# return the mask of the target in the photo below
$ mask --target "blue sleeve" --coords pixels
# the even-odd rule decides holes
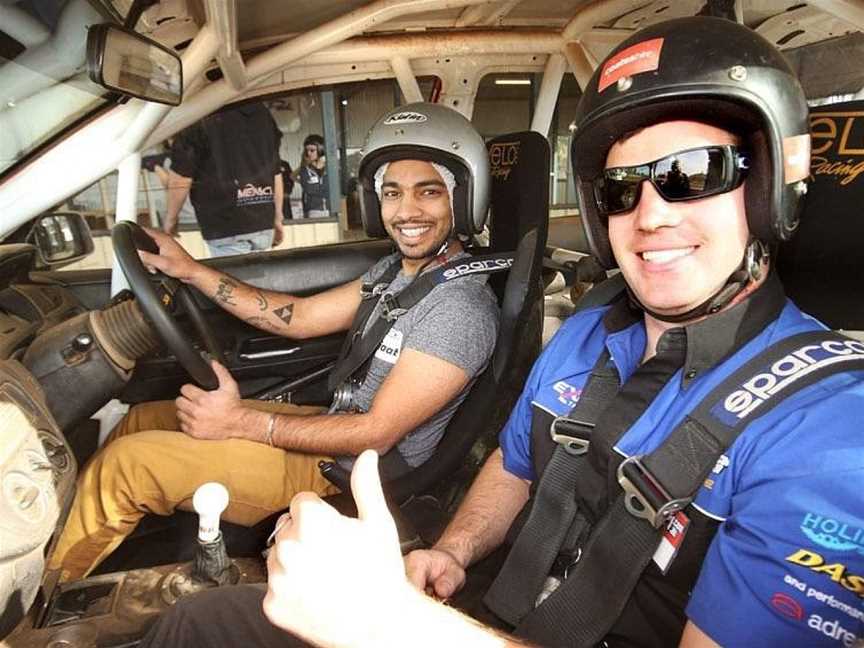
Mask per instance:
[[[806,408],[774,413],[763,421],[757,421],[745,433],[754,440],[732,456],[733,488],[728,513],[710,547],[686,611],[688,618],[716,642],[726,647],[765,645],[806,646],[849,646],[864,635],[864,445],[859,422],[864,415],[864,393],[857,387],[838,392],[825,385]]]
[[[507,422],[499,435],[499,442],[503,455],[503,463],[505,470],[518,477],[533,481],[535,477],[532,460],[531,449],[531,404],[533,391],[530,376]]]

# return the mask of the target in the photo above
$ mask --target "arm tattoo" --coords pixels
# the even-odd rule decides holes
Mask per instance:
[[[261,291],[256,291],[256,298],[260,311],[265,311],[268,305],[268,301],[264,295]]]
[[[286,305],[276,309],[273,312],[278,318],[284,322],[285,326],[289,326],[293,313],[293,302]]]
[[[233,295],[233,291],[237,284],[227,278],[220,278],[214,297],[215,300],[229,305],[236,305]]]

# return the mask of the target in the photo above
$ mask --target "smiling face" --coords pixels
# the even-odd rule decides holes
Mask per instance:
[[[748,240],[749,232],[746,220],[743,185],[730,192],[691,201],[670,203],[665,201],[646,180],[642,183],[640,200],[630,212],[608,216],[610,243],[619,266],[630,288],[645,307],[661,315],[677,315],[696,307],[720,289],[742,261]],[[697,122],[675,121],[653,125],[615,143],[607,155],[606,168],[639,165],[683,150],[712,145],[738,144],[738,138],[724,130]]]
[[[414,160],[398,160],[390,163],[383,178],[381,201],[381,215],[385,229],[396,244],[408,265],[417,267],[435,255],[450,235],[453,219],[447,187],[439,174],[429,162]]]

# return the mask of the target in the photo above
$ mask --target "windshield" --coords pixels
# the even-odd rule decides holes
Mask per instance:
[[[90,25],[106,22],[107,16],[86,0],[21,0],[13,3],[0,2],[0,175],[69,125],[109,101],[105,89],[88,80],[86,69],[86,53],[87,31]]]

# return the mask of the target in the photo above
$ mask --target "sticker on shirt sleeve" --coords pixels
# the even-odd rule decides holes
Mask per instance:
[[[374,357],[378,359],[391,364],[395,364],[399,357],[401,350],[403,339],[403,332],[396,329],[391,328],[380,344],[376,352]]]
[[[642,73],[656,70],[659,66],[659,59],[664,40],[663,38],[655,38],[634,45],[620,52],[605,63],[601,71],[598,83],[598,92],[602,92],[609,86],[615,83],[620,79]]]
[[[678,552],[683,541],[690,523],[689,519],[683,512],[679,511],[668,521],[659,545],[653,557],[653,561],[657,564],[663,574],[665,574]]]
[[[582,391],[581,389],[574,387],[563,381],[558,381],[553,386],[554,391],[558,394],[557,400],[562,404],[571,408],[575,407],[581,397]]]

